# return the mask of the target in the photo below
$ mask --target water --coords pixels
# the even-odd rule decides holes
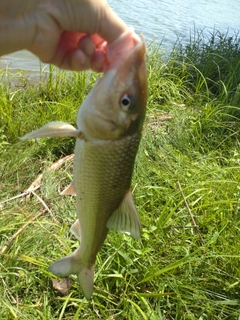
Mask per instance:
[[[179,37],[183,42],[189,39],[190,32],[204,28],[205,33],[211,32],[215,29],[224,32],[228,31],[230,34],[236,32],[240,31],[240,0],[234,0],[229,1],[225,0],[130,0],[108,0],[109,4],[120,17],[130,26],[134,27],[137,33],[143,33],[147,43],[155,42],[160,43],[162,50],[169,51]],[[14,69],[22,69],[38,71],[40,67],[39,60],[29,52],[25,51],[20,51],[9,55],[3,56],[0,61],[0,68],[4,68],[7,66]]]
[[[185,37],[189,39],[190,30],[205,28],[206,32],[215,29],[225,32],[229,29],[230,33],[234,30],[240,30],[240,0],[234,0],[229,1],[225,0],[146,0],[142,1],[136,0],[129,1],[125,0],[118,0],[117,5],[115,0],[108,0],[109,4],[128,25],[132,25],[137,32],[142,32],[146,38],[148,42],[155,41],[162,43],[163,48],[170,49],[177,39]]]

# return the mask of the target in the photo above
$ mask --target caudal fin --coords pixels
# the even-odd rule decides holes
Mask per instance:
[[[90,300],[92,296],[93,292],[94,270],[94,265],[87,267],[84,266],[79,263],[76,258],[76,254],[74,251],[74,253],[59,260],[58,260],[49,267],[49,271],[56,275],[61,277],[65,277],[71,274],[76,274],[81,287],[86,298],[86,299]]]

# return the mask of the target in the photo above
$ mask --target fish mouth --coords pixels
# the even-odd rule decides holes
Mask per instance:
[[[145,59],[146,48],[145,43],[132,29],[129,29],[113,42],[107,46],[106,51],[107,63],[104,72],[105,73],[116,71],[113,77],[116,89],[120,87],[122,82],[132,90],[135,87],[138,92],[142,92],[144,96],[144,101],[146,101],[147,91],[147,73]]]
[[[130,28],[125,32],[113,42],[107,46],[106,51],[106,61],[104,71],[105,72],[113,68],[120,67],[123,65],[128,65],[132,62],[135,65],[142,63],[144,60],[146,49],[144,41],[140,39],[140,37],[134,32],[132,28]]]

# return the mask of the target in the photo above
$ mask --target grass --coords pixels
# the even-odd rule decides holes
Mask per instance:
[[[240,226],[239,209],[240,205],[239,90],[239,37],[229,37],[216,31],[206,39],[199,33],[184,47],[177,43],[167,61],[163,60],[160,50],[155,47],[149,49],[148,65],[149,77],[149,96],[147,116],[133,176],[134,196],[143,226],[142,240],[137,242],[127,236],[110,231],[96,261],[94,294],[93,301],[87,303],[75,278],[68,296],[61,296],[53,289],[48,266],[57,259],[69,253],[79,245],[69,233],[69,227],[76,218],[74,197],[59,197],[59,192],[70,182],[72,173],[72,162],[66,162],[60,169],[53,171],[48,170],[52,163],[73,152],[74,139],[48,139],[20,142],[18,138],[28,132],[50,121],[59,120],[75,123],[77,109],[95,82],[97,75],[93,73],[70,73],[51,69],[47,76],[43,73],[35,82],[22,72],[11,74],[10,70],[1,70],[2,82],[0,86],[0,212],[0,251],[17,231],[22,230],[0,256],[0,292],[1,298],[0,319],[163,319],[211,319],[240,319]],[[25,191],[40,173],[43,173],[42,185],[34,193],[28,201],[21,198],[3,202]],[[192,217],[198,227],[193,224]]]

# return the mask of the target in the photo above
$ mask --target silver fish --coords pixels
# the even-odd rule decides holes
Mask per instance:
[[[80,240],[80,246],[71,254],[57,261],[51,265],[49,270],[57,276],[65,277],[71,274],[76,274],[86,298],[90,299],[93,293],[94,267],[96,256],[104,241],[110,228],[127,233],[139,240],[141,232],[141,225],[130,189],[135,159],[141,137],[141,132],[146,110],[147,94],[147,77],[145,61],[145,43],[130,29],[106,47],[106,65],[103,77],[99,79],[94,87],[86,98],[78,112],[77,123],[78,129],[64,122],[52,122],[25,136],[21,139],[41,137],[55,137],[65,136],[76,137],[76,141],[74,161],[73,180],[69,187],[64,190],[62,194],[76,194],[76,207],[78,219],[71,228],[72,233]]]

